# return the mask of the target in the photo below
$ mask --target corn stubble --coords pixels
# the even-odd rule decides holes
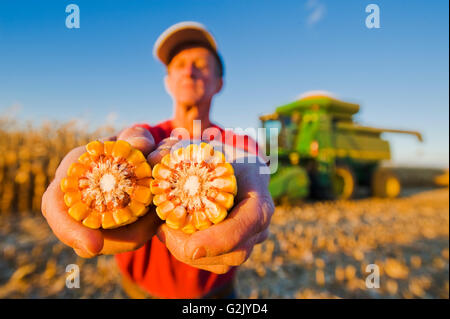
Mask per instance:
[[[86,152],[79,157],[77,162],[72,164],[67,171],[67,176],[61,180],[61,188],[64,193],[64,201],[68,208],[68,214],[73,218],[89,228],[98,229],[96,228],[111,229],[130,224],[146,214],[153,197],[150,190],[151,176],[151,168],[143,154],[125,141],[119,140],[115,142],[111,141],[104,142],[94,141],[86,145]]]
[[[225,156],[220,152],[215,150],[208,143],[201,143],[200,145],[192,144],[184,148],[180,148],[164,156],[161,161],[153,167],[152,174],[151,190],[154,195],[153,202],[156,206],[156,212],[161,219],[166,221],[166,225],[174,229],[179,229],[188,234],[205,229],[224,220],[228,211],[233,205],[237,190],[237,185],[233,168],[230,163],[226,163]]]

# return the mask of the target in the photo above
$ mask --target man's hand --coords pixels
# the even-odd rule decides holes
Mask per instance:
[[[180,230],[171,229],[165,223],[160,227],[157,233],[158,238],[166,245],[169,250],[177,259],[194,267],[221,274],[227,272],[231,266],[239,266],[248,259],[255,244],[262,243],[268,236],[268,227],[274,211],[274,205],[268,189],[269,175],[263,175],[259,173],[259,168],[263,163],[246,163],[233,163],[238,185],[238,193],[235,199],[235,206],[224,221],[207,229],[195,233],[191,235],[186,234]],[[163,156],[169,153],[171,146],[175,144],[178,140],[164,139],[156,150],[149,155],[148,160],[152,166],[159,162]]]
[[[131,224],[114,229],[106,230],[101,229],[97,230],[88,228],[76,221],[68,215],[66,206],[63,199],[64,195],[60,187],[60,182],[65,176],[68,168],[72,163],[76,162],[79,156],[85,152],[85,147],[78,147],[69,152],[61,162],[55,174],[55,178],[51,183],[44,194],[42,200],[42,212],[53,232],[64,243],[73,248],[78,255],[85,258],[89,258],[102,254],[114,254],[127,251],[131,251],[139,248],[152,238],[161,222],[157,216],[152,205],[147,214]],[[145,129],[138,127],[126,129],[119,134],[117,139],[128,141],[132,146],[142,151],[145,157],[155,148],[155,143],[152,135]],[[108,140],[116,140],[115,137]]]

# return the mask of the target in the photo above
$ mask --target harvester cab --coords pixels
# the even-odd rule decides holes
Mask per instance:
[[[355,193],[357,187],[366,186],[370,187],[373,195],[380,197],[395,197],[399,195],[401,188],[400,182],[394,172],[380,165],[382,161],[391,159],[389,142],[381,138],[381,133],[401,133],[412,134],[422,141],[420,133],[413,131],[374,128],[360,125],[354,122],[353,116],[361,109],[358,104],[348,103],[326,95],[312,95],[282,106],[278,107],[274,113],[259,117],[265,129],[276,128],[278,145],[278,159],[279,167],[272,177],[269,187],[274,200],[294,200],[309,197],[324,199],[336,198],[341,199],[351,198]],[[266,130],[269,134],[275,130]]]

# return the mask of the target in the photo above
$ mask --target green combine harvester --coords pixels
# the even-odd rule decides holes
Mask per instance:
[[[341,101],[329,96],[320,94],[309,96],[276,108],[276,113],[260,116],[264,128],[278,128],[278,169],[271,177],[269,188],[275,202],[290,202],[308,197],[320,199],[347,199],[353,196],[358,187],[370,187],[372,195],[378,197],[395,198],[400,194],[401,188],[400,180],[393,171],[380,165],[383,160],[389,160],[391,156],[389,143],[379,136],[383,133],[400,133],[413,134],[422,142],[421,134],[414,131],[375,128],[359,125],[353,121],[353,117],[360,109],[359,105]]]

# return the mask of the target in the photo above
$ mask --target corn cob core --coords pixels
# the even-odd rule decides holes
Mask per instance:
[[[208,143],[201,143],[200,145],[192,144],[184,148],[180,148],[170,154],[165,155],[160,162],[153,167],[152,175],[154,179],[151,183],[151,190],[154,195],[153,202],[157,207],[156,211],[159,217],[170,227],[174,229],[180,229],[186,233],[190,233],[207,228],[213,224],[220,223],[227,215],[227,211],[234,205],[234,198],[237,192],[237,185],[233,168],[225,159],[223,153],[216,151]]]
[[[147,213],[152,197],[150,188],[151,176],[151,168],[144,156],[139,150],[132,148],[129,143],[120,140],[116,142],[110,141],[104,143],[93,141],[86,145],[87,152],[80,156],[77,163],[73,163],[69,168],[66,176],[61,182],[61,188],[64,193],[64,199],[69,215],[89,228],[96,229],[101,227],[105,229],[114,228],[131,223]]]

